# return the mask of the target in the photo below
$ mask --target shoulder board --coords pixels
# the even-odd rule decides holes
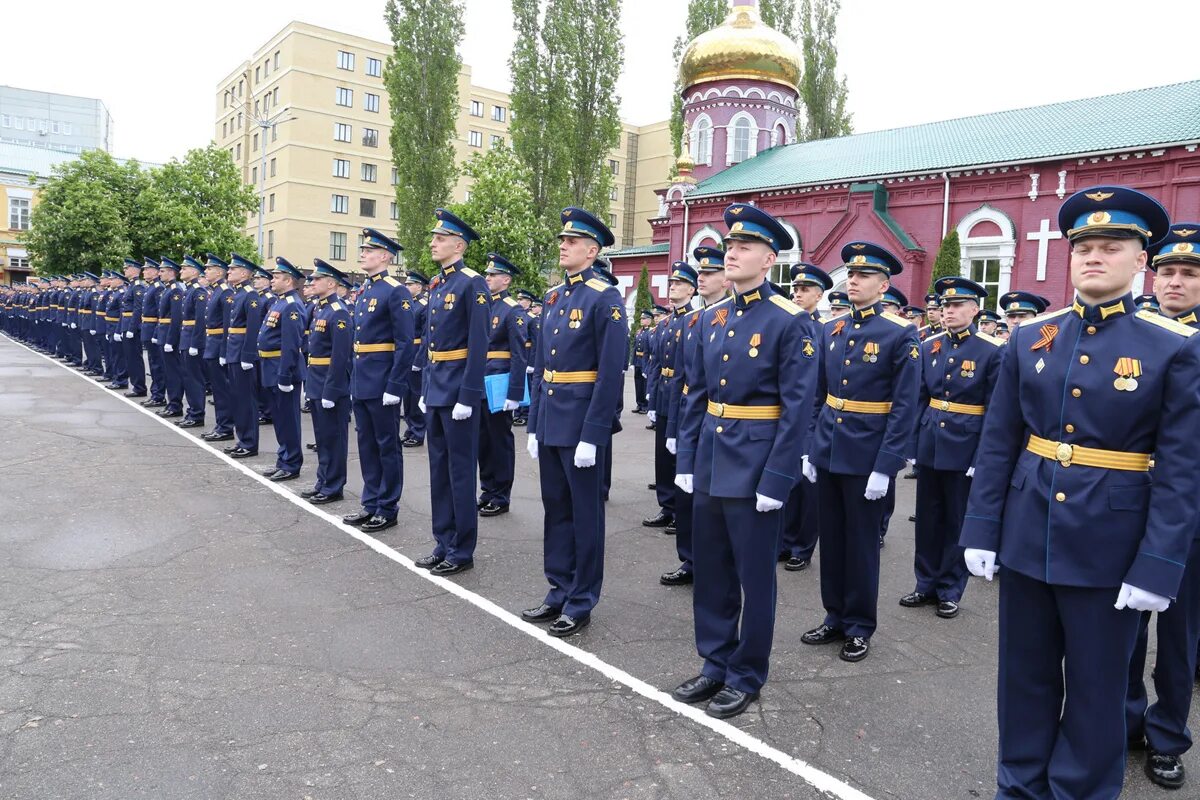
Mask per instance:
[[[426,306],[428,305],[428,301],[425,296],[420,297],[418,301],[421,305]]]
[[[994,346],[1002,346],[1005,344],[1004,340],[989,334],[981,332],[976,332],[976,336],[984,341],[989,343]]]
[[[944,331],[941,332],[928,337],[923,341],[929,342],[947,335],[948,334]],[[980,336],[984,336],[986,334],[976,334]]]
[[[398,287],[402,284],[398,280],[390,276],[386,276],[382,279],[390,286],[394,287]]]
[[[843,315],[836,317],[830,317],[819,321],[823,324],[827,325],[839,319],[844,319],[849,315]]]
[[[791,315],[796,315],[800,312],[801,308],[791,301],[779,295],[773,294],[769,298],[770,302],[786,311]]]
[[[709,307],[695,309],[689,312],[684,316],[688,317],[697,317],[703,314],[707,310],[714,306],[707,306]],[[639,331],[640,334],[643,331]]]
[[[913,325],[911,321],[904,317],[890,312],[884,312],[879,316],[888,321],[901,327],[912,327]]]
[[[1142,310],[1135,313],[1135,317],[1163,328],[1174,332],[1185,337],[1189,337],[1196,334],[1197,330],[1175,320],[1164,317],[1156,313]]]
[[[1062,309],[1037,316],[1025,322],[1021,323],[1022,326],[1035,324],[1047,320],[1056,318],[1072,311],[1072,308],[1069,306]]]
[[[504,301],[508,306],[512,306],[514,307],[518,305],[517,301],[510,297],[504,297]]]
[[[734,297],[728,295],[719,301],[708,306],[704,310],[716,308],[724,304],[732,301]]]
[[[244,289],[247,293],[256,294],[257,294],[256,290],[251,286],[250,285],[246,285],[245,287],[244,285]]]
[[[547,289],[546,293],[547,295],[552,292],[565,288],[565,283],[561,283]]]
[[[331,303],[331,309],[336,312],[336,311],[340,311],[344,308],[339,302],[335,301],[336,302]]]
[[[584,284],[597,291],[602,292],[611,287],[611,284],[598,278],[591,278]]]
[[[295,298],[293,296],[289,295],[286,298],[286,303],[291,304],[295,302]]]
[[[479,277],[479,273],[468,267],[464,266],[460,271],[465,275],[471,278]]]

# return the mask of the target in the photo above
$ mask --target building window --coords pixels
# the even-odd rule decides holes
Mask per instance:
[[[364,107],[367,112],[379,112],[380,98],[378,94],[365,93],[365,102]]]
[[[271,129],[272,133],[272,142],[275,142],[277,139],[277,132],[278,128],[277,123],[276,125],[272,125]]]
[[[376,200],[374,199],[360,198],[360,216],[374,218],[376,213]]]
[[[255,72],[255,82],[257,83],[261,81],[261,67],[256,67]]]
[[[280,61],[280,51],[275,51],[273,58],[274,67],[277,71],[279,69]]]
[[[353,90],[342,87],[337,87],[336,90],[335,101],[336,105],[346,107],[353,107]]]
[[[259,147],[259,134],[255,133],[252,139],[252,148],[257,151]]]
[[[236,157],[235,155],[236,160],[240,161],[242,157],[242,146],[240,142],[236,146]]]
[[[229,102],[229,93],[227,90],[223,95],[223,107],[227,109]],[[4,126],[7,127],[7,125]]]
[[[368,182],[376,182],[377,178],[377,165],[366,163],[361,164],[361,180]]]
[[[9,228],[13,230],[28,230],[30,226],[31,200],[24,198],[14,198],[9,199],[9,209],[10,219]]]
[[[366,75],[373,77],[381,77],[381,60],[367,56],[366,63]]]
[[[333,161],[333,176],[341,178],[349,178],[350,172],[350,161],[347,159],[339,159],[335,158]]]
[[[610,200],[615,202],[618,198],[618,187],[614,185],[614,186],[610,187]]]
[[[484,111],[484,106],[482,102],[474,100],[470,101],[470,115],[474,117],[483,117]]]
[[[274,192],[269,195],[269,212],[274,212],[275,210],[276,196]]]
[[[612,160],[610,159],[608,163],[611,174],[615,176],[619,174],[619,162],[616,160]]]
[[[377,129],[365,128],[363,130],[362,143],[364,146],[371,147],[378,147],[378,139],[379,133]]]
[[[339,69],[350,70],[354,70],[355,64],[355,56],[353,53],[344,51],[338,51],[337,58],[337,66]]]
[[[753,138],[754,134],[753,123],[748,117],[743,116],[737,119],[733,126],[732,147],[729,163],[739,163],[746,160],[754,155],[753,144]]]
[[[352,135],[352,126],[344,123],[334,123],[334,140],[341,142],[350,142]]]
[[[349,204],[349,198],[347,195],[333,194],[331,197],[331,212],[338,214],[348,214]]]
[[[970,264],[970,279],[978,283],[988,290],[988,296],[984,303],[984,308],[995,310],[998,297],[1002,294],[1000,290],[1001,276],[1001,265],[999,259],[971,259]]]
[[[399,184],[399,179],[398,168],[393,167],[391,171],[391,184],[394,186]]]
[[[273,105],[278,106],[279,102],[279,95],[280,89],[278,86],[273,89],[271,94],[272,100]]]
[[[342,261],[346,260],[347,233],[342,232],[330,232],[330,253],[329,257],[331,261]]]
[[[222,134],[223,138],[228,136],[228,121],[225,122],[223,122]]]
[[[398,220],[398,202],[392,201],[390,205],[390,218],[393,220]]]
[[[237,128],[240,130],[243,126],[243,113],[239,111],[237,118]]]
[[[616,215],[612,213],[608,213],[608,227],[611,229],[616,227]]]
[[[504,122],[506,118],[506,108],[501,106],[492,106],[492,120],[500,122]]]
[[[21,270],[30,270],[30,259],[27,257],[14,257],[16,256],[10,258],[10,269]]]
[[[470,202],[473,193],[469,190],[464,191],[464,202]]]
[[[483,137],[481,131],[469,130],[468,142],[471,147],[482,147],[483,141]]]
[[[240,97],[244,96],[244,88],[245,80],[239,80],[238,87],[238,96]]]
[[[255,186],[258,182],[258,166],[254,166],[252,169],[252,177],[251,184]]]
[[[490,140],[490,147],[492,148],[503,145],[506,142],[503,136],[492,134]]]
[[[268,230],[267,235],[268,240],[267,243],[267,257],[270,258],[274,257],[275,230]]]
[[[269,75],[271,70],[270,61],[269,59],[265,60],[263,65],[264,77]]]
[[[277,173],[277,165],[276,158],[270,158],[269,167],[269,173],[270,177],[275,177]]]

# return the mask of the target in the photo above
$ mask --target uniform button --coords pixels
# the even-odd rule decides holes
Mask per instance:
[[[1056,501],[1061,502],[1065,502],[1067,496],[1062,492],[1058,492],[1055,496]]]
[[[739,317],[743,315],[743,311],[740,310],[736,312],[736,316],[738,316]]]
[[[727,334],[728,337],[731,338],[734,336],[734,331],[730,330]]]
[[[556,349],[552,349],[551,354],[552,355],[556,355]]]
[[[1087,329],[1087,333],[1090,334],[1095,334],[1097,330],[1095,326],[1088,326]]]
[[[944,428],[945,426],[945,422],[943,421],[944,422],[939,422],[939,427]]]
[[[566,310],[560,310],[559,312],[560,316],[564,315],[565,311]]]
[[[716,433],[722,433],[724,429],[723,428],[722,426],[718,426],[716,429]]]
[[[719,383],[720,383],[721,386],[725,386],[727,382],[726,379],[721,379]]]
[[[955,363],[955,362],[954,358],[949,358],[947,362],[951,364]]]
[[[857,330],[861,328],[861,325],[857,323],[854,325],[854,329]]]
[[[1089,363],[1090,359],[1088,355],[1085,354],[1080,356],[1079,362],[1084,365]]]
[[[848,359],[847,358],[844,362],[845,365],[849,365],[850,364],[850,360]]]
[[[430,331],[431,331],[435,330],[436,326],[435,326],[431,324],[430,327]]]
[[[843,378],[842,383],[843,386],[848,385],[848,380]]]
[[[559,329],[554,329],[553,332],[553,334],[557,335],[559,333]]]
[[[843,422],[843,418],[839,417],[835,419],[837,423],[840,424]]]
[[[726,354],[722,356],[723,361],[727,361],[729,360],[729,356],[730,355]]]
[[[946,379],[948,379],[948,380],[952,378],[952,374],[951,373],[947,373],[946,375]]]
[[[1074,388],[1071,393],[1073,397],[1078,398],[1082,396],[1082,391],[1078,388]]]
[[[548,395],[552,396],[554,395],[554,391],[555,390],[551,389],[549,390],[548,391]]]
[[[945,394],[948,397],[950,395],[950,391],[946,389]]]
[[[848,342],[848,346],[850,347],[854,346],[855,343],[854,340],[849,340]]]
[[[1075,427],[1071,424],[1067,424],[1066,426],[1065,424],[1065,431],[1068,433],[1072,433],[1075,431]]]

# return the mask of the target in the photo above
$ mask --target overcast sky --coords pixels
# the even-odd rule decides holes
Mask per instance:
[[[1085,4],[1055,0],[1007,0],[991,3],[956,0],[844,0],[839,23],[840,70],[848,79],[855,130],[862,132],[1200,78],[1194,49],[1168,33],[1193,14],[1177,0],[1091,0]],[[0,83],[26,88],[101,98],[114,118],[116,155],[163,163],[212,138],[215,84],[292,19],[386,41],[382,0],[289,0],[283,3],[248,0],[119,0],[107,3],[60,0],[6,4],[4,50],[0,63]],[[636,125],[666,118],[672,85],[671,44],[685,22],[687,0],[625,0],[621,25],[625,39],[625,70],[619,86],[623,119]],[[506,63],[513,37],[507,0],[467,0],[463,60],[473,67],[476,83],[496,89],[509,89]]]

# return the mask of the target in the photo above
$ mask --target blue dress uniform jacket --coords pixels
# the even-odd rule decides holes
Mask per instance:
[[[160,281],[156,281],[146,286],[142,294],[141,323],[141,337],[145,342],[149,342],[156,337],[161,296],[165,287]]]
[[[443,268],[431,284],[425,340],[429,360],[422,374],[423,394],[427,408],[450,407],[459,403],[476,408],[483,397],[483,377],[488,348],[490,308],[488,288],[483,277],[460,261]]]
[[[228,311],[232,304],[234,290],[225,281],[212,286],[205,305],[204,316],[206,329],[203,356],[207,359],[217,359],[224,357]]]
[[[258,336],[265,310],[260,296],[248,282],[234,288],[231,295],[227,300],[229,311],[224,356],[229,367],[239,367],[240,363],[256,363],[258,359]]]
[[[110,333],[120,333],[123,339],[126,332],[132,331],[135,339],[141,339],[141,318],[144,307],[144,295],[148,288],[144,281],[139,279],[126,285],[121,294],[121,313],[120,331],[114,330]]]
[[[385,274],[379,274],[367,279],[355,305],[355,334],[351,394],[357,400],[376,400],[387,394],[403,397],[407,388],[415,354],[413,301],[410,293],[399,280]]]
[[[305,365],[303,359],[302,348],[308,323],[306,308],[298,292],[292,291],[276,299],[262,321],[257,339],[258,355],[262,362],[262,380],[264,388],[273,389],[279,385],[298,387],[304,383]]]
[[[525,399],[526,369],[529,351],[527,347],[528,335],[528,320],[524,311],[516,301],[505,292],[490,297],[489,337],[485,375],[508,374],[509,379],[506,399],[520,402]]]
[[[944,331],[926,339],[921,345],[922,365],[915,460],[921,466],[946,471],[964,472],[974,465],[984,421],[984,412],[995,386],[1003,353],[1001,340],[978,332],[973,325],[956,334]]]
[[[419,369],[424,369],[428,362],[428,347],[424,338],[427,332],[429,317],[429,300],[425,294],[414,300],[411,307],[414,315],[414,331],[416,335],[414,339],[415,350],[412,367]],[[421,387],[417,385],[416,389],[419,393]]]
[[[182,332],[183,310],[183,302],[186,291],[183,284],[177,281],[163,287],[163,292],[159,295],[158,322],[154,336],[158,341],[159,346],[170,345],[177,352],[179,351]]]
[[[209,289],[196,282],[185,284],[185,292],[182,309],[182,327],[179,345],[185,356],[189,349],[196,349],[198,357],[204,357],[207,336],[206,321],[206,311]]]
[[[315,307],[308,338],[308,356],[309,364],[304,383],[305,395],[316,403],[322,400],[336,402],[348,398],[353,346],[353,321],[348,306],[335,296],[318,301]]]

